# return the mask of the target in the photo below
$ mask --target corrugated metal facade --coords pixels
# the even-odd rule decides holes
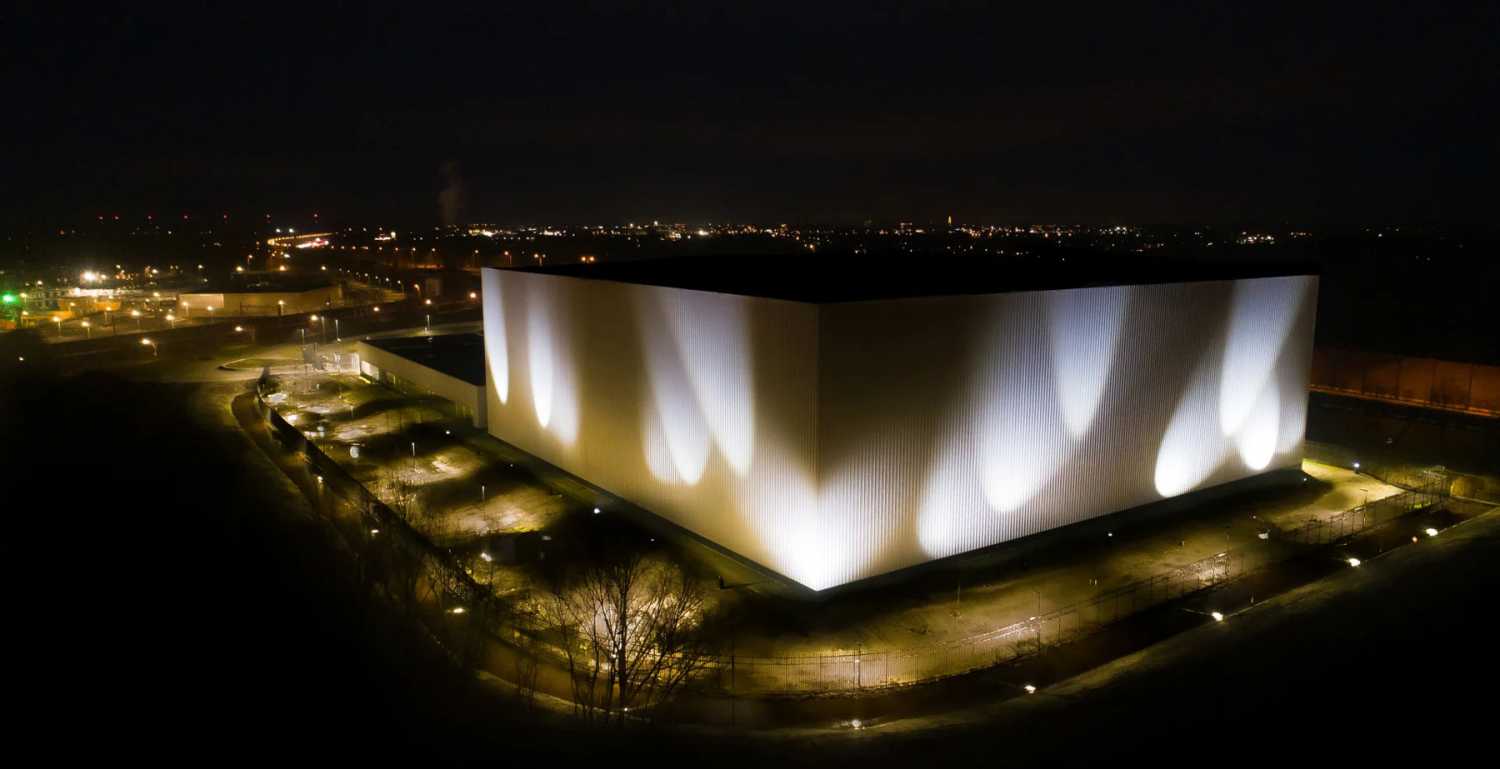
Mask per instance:
[[[823,589],[1277,468],[1295,466],[1301,455],[1317,283],[1312,276],[819,305],[509,271],[483,271],[490,432],[810,588]]]

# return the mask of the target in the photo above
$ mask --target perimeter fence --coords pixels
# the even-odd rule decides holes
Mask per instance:
[[[1448,489],[1443,472],[1383,465],[1369,469],[1383,473],[1387,482],[1407,484],[1406,491],[1289,529],[1268,531],[1266,536],[1291,547],[1279,549],[1253,545],[1229,549],[1188,564],[1010,624],[949,642],[889,650],[865,650],[838,654],[768,657],[725,655],[709,658],[698,685],[735,696],[788,695],[847,692],[929,682],[1023,659],[1053,646],[1080,640],[1140,613],[1223,586],[1307,552],[1346,540],[1402,517],[1438,505]],[[258,391],[255,406],[283,447],[300,454],[318,476],[318,495],[327,495],[331,505],[324,506],[348,541],[360,543],[387,537],[381,548],[395,551],[415,569],[405,575],[412,596],[428,606],[424,620],[456,655],[474,647],[478,630],[492,643],[522,636],[537,637],[538,629],[514,625],[515,616],[469,575],[457,558],[433,544],[276,412]],[[453,635],[449,616],[456,607],[475,615],[463,634]],[[386,564],[386,571],[402,574],[400,565]],[[502,678],[511,671],[489,670]]]

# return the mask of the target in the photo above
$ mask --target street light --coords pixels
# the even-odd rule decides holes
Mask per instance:
[[[158,347],[156,343],[149,338],[142,338],[141,343],[142,345],[146,345],[151,347],[153,351],[153,357],[158,357]]]
[[[137,321],[137,327],[138,331],[141,330],[141,319],[142,315],[139,310],[131,310],[131,316]]]
[[[278,312],[278,317],[282,317],[285,303],[285,300],[277,300]]]
[[[170,312],[166,314],[165,318],[169,323],[172,329],[175,329],[175,322],[176,318],[175,315]]]
[[[81,325],[84,329],[86,333],[86,338],[91,339],[91,323],[87,320],[81,321]]]
[[[62,319],[58,316],[53,316],[52,319],[57,325],[58,335],[61,336],[62,334]]]

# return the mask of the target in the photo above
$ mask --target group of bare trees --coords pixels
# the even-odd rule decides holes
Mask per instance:
[[[713,655],[701,631],[706,599],[701,584],[673,565],[632,553],[618,556],[588,567],[553,586],[544,600],[544,621],[560,646],[572,684],[575,711],[585,719],[622,722],[629,716],[649,717],[652,707],[662,702],[705,667]]]

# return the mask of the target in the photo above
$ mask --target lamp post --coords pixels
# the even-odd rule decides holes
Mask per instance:
[[[285,301],[283,300],[277,300],[278,317],[282,317],[284,309]]]
[[[131,310],[131,316],[136,320],[137,326],[137,330],[140,331],[141,329],[141,319],[142,315],[139,310]]]
[[[86,333],[86,339],[91,339],[91,323],[87,320],[81,321],[81,325],[84,329]]]
[[[57,327],[58,336],[61,337],[62,335],[62,320],[60,316],[53,316],[52,319]]]
[[[175,324],[176,318],[173,313],[168,312],[164,318],[169,322],[171,328],[175,330]]]

